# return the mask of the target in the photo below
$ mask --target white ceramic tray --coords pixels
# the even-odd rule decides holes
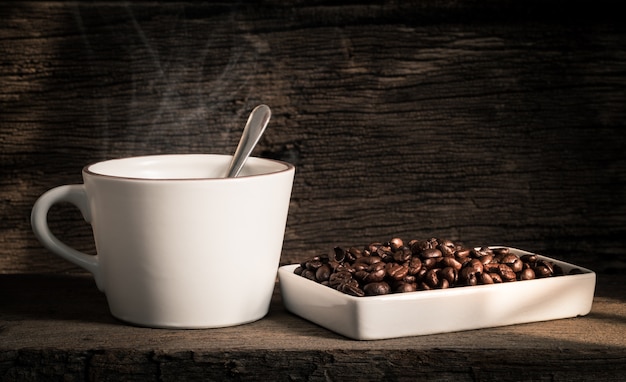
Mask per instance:
[[[561,266],[566,274],[573,268],[579,268],[583,273],[579,274],[497,284],[402,293],[378,296],[354,297],[294,274],[297,264],[282,266],[278,272],[283,302],[287,310],[332,331],[353,339],[362,340],[372,340],[450,332],[582,316],[590,313],[595,289],[596,275],[593,271],[544,256],[538,256]],[[526,251],[510,248],[511,252],[522,255],[531,253]]]

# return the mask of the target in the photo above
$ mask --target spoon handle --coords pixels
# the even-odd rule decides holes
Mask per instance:
[[[247,159],[263,134],[271,117],[271,111],[268,106],[262,104],[254,108],[249,117],[245,126],[239,143],[229,166],[226,177],[236,177],[241,170]]]

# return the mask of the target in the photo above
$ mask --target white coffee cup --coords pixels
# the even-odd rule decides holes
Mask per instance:
[[[31,217],[33,231],[42,244],[51,251],[91,272],[99,289],[105,293],[112,315],[126,322],[142,326],[165,328],[206,328],[230,326],[256,321],[268,313],[280,259],[295,169],[291,164],[273,160],[250,157],[238,178],[222,178],[231,157],[226,155],[190,155],[148,156],[109,160],[87,166],[82,171],[84,184],[59,186],[44,193],[34,205]],[[63,201],[75,204],[92,227],[97,255],[89,255],[73,249],[54,236],[47,224],[48,211],[54,204]]]

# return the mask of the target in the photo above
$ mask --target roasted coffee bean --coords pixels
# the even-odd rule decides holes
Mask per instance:
[[[352,275],[350,272],[346,271],[341,271],[334,273],[329,276],[329,284],[331,287],[335,287],[335,288],[341,284],[344,284],[350,280],[352,280]]]
[[[470,267],[463,267],[459,273],[459,280],[463,286],[464,285],[469,286],[476,285],[478,281],[476,276],[476,272],[474,268]]]
[[[384,282],[375,282],[366,284],[363,288],[364,293],[369,296],[384,295],[388,294],[391,292],[391,288],[389,284],[383,281]]]
[[[485,284],[493,284],[494,282],[494,281],[490,273],[484,272],[480,274],[480,283]]]
[[[402,263],[407,261],[411,259],[412,255],[412,253],[410,249],[406,247],[400,247],[393,252],[393,257],[396,263]]]
[[[458,271],[462,268],[462,264],[457,260],[453,257],[443,257],[439,263],[442,267],[451,267]]]
[[[334,260],[339,262],[343,262],[345,259],[345,252],[342,248],[338,247],[334,247]]]
[[[484,266],[479,259],[472,259],[471,261],[467,263],[464,267],[469,268],[473,269],[473,273],[482,273],[484,268]]]
[[[355,270],[352,264],[348,263],[341,263],[335,270],[335,272],[345,272],[354,273],[355,271]]]
[[[389,244],[392,250],[394,250],[394,251],[404,246],[404,243],[402,239],[397,237],[396,238],[392,238],[389,242]]]
[[[348,284],[341,284],[337,289],[338,291],[351,295],[358,297],[362,297],[366,295],[365,294],[363,290],[357,286],[356,285],[347,283]]]
[[[463,266],[464,266],[472,260],[474,259],[470,256],[466,256],[468,257],[455,257],[455,259],[459,261],[462,265]]]
[[[355,272],[358,271],[366,270],[368,268],[372,265],[383,261],[382,260],[379,256],[368,256],[366,257],[362,257],[356,260],[353,265]]]
[[[410,245],[410,249],[411,249],[413,254],[415,255],[419,255],[422,251],[430,248],[430,244],[428,241],[420,240],[413,240]]]
[[[407,283],[412,283],[412,284],[416,283],[417,279],[414,275],[407,275],[400,281]]]
[[[503,281],[500,275],[499,274],[494,272],[495,273],[489,273],[489,275],[495,284],[496,283],[502,283]]]
[[[466,278],[465,281],[465,285],[468,286],[474,286],[478,284],[478,282],[477,275],[474,273],[469,273]]]
[[[311,269],[304,269],[301,274],[301,276],[313,281],[317,281],[316,280],[315,272],[310,270]]]
[[[332,272],[336,272],[338,268],[340,268],[342,265],[343,264],[339,262],[334,260],[330,260],[328,264],[330,267]]]
[[[423,260],[422,259],[422,264],[423,268],[430,269],[434,268],[437,264],[440,259],[438,258],[428,258]]]
[[[484,247],[477,249],[475,248],[470,250],[470,256],[473,258],[479,258],[485,255],[491,254],[492,256],[493,254],[493,253],[489,248]]]
[[[509,248],[505,247],[497,247],[499,248],[495,248],[491,249],[494,255],[504,255],[502,256],[509,254],[510,251]]]
[[[458,259],[466,258],[469,257],[471,252],[470,249],[466,248],[461,248],[463,249],[457,249],[455,252],[455,257]]]
[[[417,284],[403,281],[398,281],[394,286],[394,292],[399,293],[403,293],[416,291],[417,289]]]
[[[369,265],[371,265],[382,261],[382,260],[379,256],[375,255],[370,255],[372,256],[362,257],[355,261],[355,263],[361,263]]]
[[[425,267],[422,267],[415,276],[417,280],[422,280],[429,269]]]
[[[361,281],[365,279],[369,274],[366,269],[360,269],[362,270],[355,271],[353,275],[354,278]]]
[[[484,255],[478,258],[478,259],[483,265],[488,264],[494,261],[494,255],[488,254],[489,255]]]
[[[331,273],[331,269],[329,265],[328,264],[324,264],[316,270],[315,277],[318,282],[328,281],[329,278]]]
[[[395,280],[401,280],[405,278],[407,276],[408,272],[408,265],[404,264],[402,265],[395,263],[388,263],[385,267],[387,277],[388,277]]]
[[[537,278],[541,278],[550,277],[552,274],[551,270],[546,266],[544,265],[539,265],[535,267],[534,266],[533,270]]]
[[[367,263],[356,261],[353,266],[355,274],[359,272],[364,271],[369,267],[369,264],[365,264]]]
[[[439,249],[433,248],[429,248],[424,250],[420,253],[421,258],[424,259],[434,258],[438,258],[442,257],[442,253]]]
[[[333,264],[335,264],[333,268],[334,272],[339,272],[343,271],[354,272],[354,268],[352,264],[353,263],[345,262],[339,262],[333,261]]]
[[[440,279],[439,281],[439,285],[438,285],[440,289],[446,289],[450,287],[450,283],[445,279]]]
[[[382,247],[378,249],[377,254],[382,260],[384,262],[390,262],[394,261],[393,252],[390,251],[392,250],[383,249]]]
[[[385,263],[381,262],[370,265],[367,270],[367,275],[362,279],[366,283],[379,282],[383,280],[386,274]]]
[[[535,274],[533,270],[530,268],[526,268],[522,270],[519,275],[519,280],[531,280],[535,278]]]
[[[421,281],[418,285],[419,290],[431,290],[434,288],[429,287],[426,283],[422,282]]]
[[[372,254],[376,253],[379,247],[382,246],[382,243],[378,242],[373,242],[368,245],[367,250]]]
[[[524,264],[522,260],[518,258],[510,266],[513,271],[517,273],[522,271],[524,268]]]
[[[494,273],[492,272],[497,272],[499,267],[500,263],[495,262],[491,262],[483,265],[483,272]]]
[[[437,247],[442,253],[444,257],[454,256],[455,250],[456,252],[456,247],[454,243],[449,240],[445,239],[440,241]]]
[[[445,280],[450,284],[448,285],[455,285],[458,279],[458,272],[455,268],[451,267],[444,267],[446,268],[442,268],[439,274],[440,277]]]
[[[501,277],[503,281],[507,282],[516,281],[517,277],[516,273],[507,265],[503,263],[501,263],[498,268],[498,273]]]
[[[551,276],[554,272],[554,264],[551,262],[543,260],[538,260],[537,263],[539,266],[543,266],[547,268]]]
[[[415,256],[414,256],[410,259],[409,263],[409,267],[408,274],[413,275],[417,274],[420,270],[422,267],[422,262],[419,257]]]
[[[344,251],[344,261],[353,262],[357,259],[357,257],[354,253],[349,250],[345,250],[347,251]]]
[[[307,269],[312,271],[316,271],[319,267],[321,267],[323,263],[320,257],[318,255],[307,262],[305,264]]]
[[[428,241],[430,248],[436,248],[439,244],[439,242],[437,238],[430,238]]]
[[[427,272],[424,276],[423,282],[427,284],[430,288],[437,288],[439,284],[439,269],[431,269],[427,271]]]
[[[372,242],[363,248],[351,247],[347,250],[334,246],[332,255],[319,255],[302,262],[295,268],[294,273],[347,294],[355,296],[378,295],[390,293],[400,293],[424,290],[528,280],[556,276],[562,276],[567,273],[558,264],[542,259],[533,254],[519,256],[506,247],[468,249],[447,239],[432,238],[425,240],[412,239],[407,244],[398,236],[386,242]],[[567,274],[583,273],[580,269],[573,268]]]
[[[506,253],[508,254],[503,254],[500,259],[500,262],[506,264],[511,264],[516,260],[518,259],[518,256],[514,254],[510,253]]]
[[[500,261],[500,262],[509,266],[513,272],[517,273],[521,271],[522,271],[524,262],[516,255],[511,253],[508,253],[503,255]]]
[[[363,256],[363,252],[359,249],[355,247],[350,247],[348,250],[348,251],[354,259],[358,259]]]

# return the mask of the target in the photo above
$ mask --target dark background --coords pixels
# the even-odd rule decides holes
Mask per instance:
[[[414,238],[444,237],[470,245],[502,244],[538,252],[589,267],[599,272],[626,272],[626,192],[626,25],[617,4],[609,1],[426,1],[399,2],[247,1],[200,4],[188,2],[0,2],[0,214],[0,273],[80,272],[78,268],[46,251],[33,237],[28,219],[35,198],[56,185],[82,182],[80,172],[86,163],[124,156],[169,153],[233,153],[249,111],[260,102],[270,105],[274,115],[254,155],[289,160],[297,169],[281,263],[293,263],[338,246],[360,245],[393,237]],[[66,242],[89,253],[94,251],[90,230],[75,208],[59,205],[49,216],[55,233]]]

